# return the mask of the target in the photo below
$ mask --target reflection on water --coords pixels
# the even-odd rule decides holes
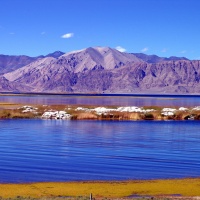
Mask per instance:
[[[139,121],[135,122],[127,121],[120,122],[110,121],[72,121],[50,120],[0,120],[0,126],[1,130],[0,135],[0,182],[24,182],[47,181],[103,180],[116,180],[139,179],[195,177],[200,176],[200,125],[198,121],[189,121],[185,122],[181,121],[156,121]]]
[[[182,97],[180,96],[167,98],[165,95],[165,97],[161,96],[160,97],[156,96],[148,97],[143,97],[121,96],[75,96],[55,95],[25,95],[21,96],[0,96],[0,102],[20,103],[25,104],[39,104],[50,105],[54,104],[79,105],[106,105],[127,106],[181,106],[188,106],[186,107],[195,106],[199,106],[200,104],[200,97],[191,97],[193,96],[187,97]]]

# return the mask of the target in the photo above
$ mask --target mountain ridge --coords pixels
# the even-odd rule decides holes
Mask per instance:
[[[174,56],[166,57],[160,57],[156,55],[149,55],[142,53],[131,53],[134,55],[139,58],[148,63],[157,63],[165,61],[170,61],[185,60],[190,60],[185,57],[178,57]]]
[[[173,57],[165,58],[154,55],[150,55],[135,53],[124,53],[109,47],[90,47],[88,48],[67,53],[60,52],[58,51],[44,56],[40,56],[35,60],[26,65],[5,73],[1,73],[0,79],[0,83],[3,87],[0,88],[0,92],[8,91],[27,92],[39,92],[43,93],[47,92],[60,93],[127,93],[176,93],[180,94],[189,93],[200,93],[200,61],[190,60],[184,57]]]

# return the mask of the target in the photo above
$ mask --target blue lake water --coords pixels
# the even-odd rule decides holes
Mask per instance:
[[[65,181],[88,180],[118,180],[168,178],[200,177],[200,125],[199,121],[90,121],[44,120],[0,120],[0,182],[26,182],[49,181]]]
[[[118,106],[152,106],[150,105],[159,106],[184,106],[188,107],[195,106],[200,106],[200,96],[183,96],[177,95],[164,96],[160,95],[144,96],[80,96],[58,95],[19,95],[15,96],[3,95],[5,96],[0,96],[0,102],[20,103],[25,104],[45,104],[50,105],[54,104],[71,105],[101,105],[109,106],[113,105]]]

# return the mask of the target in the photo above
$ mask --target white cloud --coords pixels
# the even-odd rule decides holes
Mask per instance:
[[[42,34],[40,35],[45,35],[47,33],[44,31],[40,33]]]
[[[168,49],[166,48],[164,48],[160,51],[164,53],[167,52]]]
[[[74,33],[67,33],[63,35],[60,37],[66,39],[73,37],[74,35]]]
[[[179,53],[184,54],[188,51],[184,50],[183,50]]]
[[[141,52],[146,52],[150,49],[147,47],[146,47],[142,49]]]
[[[120,46],[117,46],[115,49],[121,52],[126,52],[126,49]]]

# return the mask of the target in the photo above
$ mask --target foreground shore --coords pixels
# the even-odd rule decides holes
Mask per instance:
[[[106,107],[98,106],[74,105],[24,105],[12,103],[0,102],[0,119],[14,119],[27,118],[32,119],[36,118],[45,119],[53,119],[88,120],[147,120],[200,120],[200,106],[192,107],[169,107],[147,106],[143,107],[129,106],[122,107],[112,106],[104,106]]]
[[[151,197],[160,198],[167,199],[165,198],[176,199],[191,199],[194,197],[193,199],[198,199],[197,197],[200,196],[200,178],[195,178],[191,179],[179,179],[161,180],[129,181],[117,181],[95,182],[46,182],[42,183],[20,184],[0,184],[0,196],[3,198],[13,198],[17,197],[32,198],[40,198],[44,197],[48,198],[59,197],[67,197],[76,198],[81,196],[84,197],[89,197],[91,193],[95,199],[112,198],[130,198],[134,199],[134,197]]]

